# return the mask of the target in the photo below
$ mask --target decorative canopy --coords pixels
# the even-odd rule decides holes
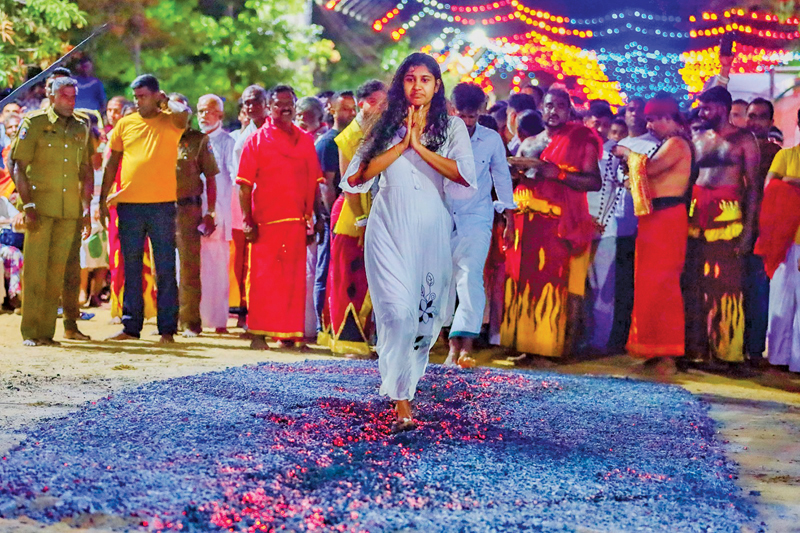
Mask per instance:
[[[720,39],[724,34],[735,33],[733,73],[765,72],[774,67],[800,58],[800,54],[787,50],[791,42],[800,39],[797,17],[782,21],[777,15],[733,9],[718,13],[704,13],[684,18],[671,15],[658,15],[635,9],[612,12],[600,17],[576,18],[540,10],[532,0],[501,0],[481,4],[456,1],[445,3],[434,0],[317,0],[324,9],[339,12],[372,27],[373,31],[396,41],[409,38],[437,58],[444,68],[461,74],[464,81],[474,81],[490,92],[498,79],[510,81],[510,91],[519,91],[521,85],[562,83],[576,96],[584,100],[603,99],[620,106],[628,96],[650,97],[661,90],[687,100],[701,90],[706,80],[720,69],[718,58]]]

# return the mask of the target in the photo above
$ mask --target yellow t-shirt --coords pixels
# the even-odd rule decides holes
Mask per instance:
[[[154,203],[175,202],[177,197],[177,186],[176,169],[179,141],[184,130],[174,125],[169,112],[163,112],[153,118],[145,119],[137,112],[120,119],[110,134],[109,143],[112,150],[123,152],[121,167],[121,189],[116,193],[109,196],[110,203]]]
[[[343,156],[349,160],[352,160],[364,136],[364,133],[357,119],[353,119],[350,123],[334,140],[341,152]]]
[[[354,119],[334,140],[343,156],[348,160],[352,160],[356,153],[364,137],[364,133],[357,119]],[[333,233],[337,235],[347,235],[353,237],[360,237],[359,229],[355,225],[356,219],[355,215],[347,201],[345,201],[339,216],[337,223],[334,228]],[[358,194],[362,210],[364,214],[368,214],[371,207],[371,193]]]
[[[782,177],[787,177],[800,178],[800,145],[791,148],[782,149],[777,152],[770,167],[770,172],[774,172]]]

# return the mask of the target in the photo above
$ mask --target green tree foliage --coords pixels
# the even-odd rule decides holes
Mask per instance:
[[[361,84],[371,79],[380,79],[388,84],[400,64],[405,57],[416,50],[411,47],[406,40],[398,42],[387,43],[382,46],[377,45],[373,48],[380,60],[366,60],[355,53],[345,45],[337,46],[337,51],[341,51],[341,60],[326,66],[318,76],[318,84],[334,90],[354,90]]]
[[[25,79],[30,68],[46,68],[52,62],[69,50],[69,45],[65,38],[69,30],[83,27],[86,23],[85,15],[77,5],[66,0],[0,0],[0,80],[0,84],[11,86],[17,85]]]
[[[302,95],[314,92],[312,80],[313,69],[326,64],[333,52],[333,43],[319,38],[321,29],[304,23],[305,2],[301,0],[247,0],[242,2],[216,3],[202,4],[197,0],[79,0],[82,7],[92,14],[97,24],[111,22],[114,29],[99,42],[94,53],[97,76],[107,81],[108,95],[123,93],[135,75],[147,72],[157,75],[166,91],[184,93],[194,105],[201,94],[213,93],[226,98],[228,114],[233,114],[236,100],[248,85],[258,83],[268,87],[278,83],[291,83]]]

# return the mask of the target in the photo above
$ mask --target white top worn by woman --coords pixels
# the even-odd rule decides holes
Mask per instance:
[[[430,349],[438,337],[445,315],[452,269],[452,257],[450,240],[453,224],[445,199],[464,199],[476,193],[475,165],[468,132],[461,118],[449,117],[447,139],[438,154],[456,162],[460,174],[470,187],[452,182],[433,169],[415,150],[409,148],[379,176],[379,189],[369,215],[364,244],[366,274],[374,310],[378,334],[377,350],[382,381],[381,392],[396,400],[413,400],[417,383],[424,373]],[[353,193],[367,193],[375,178],[353,187],[346,180],[357,173],[361,164],[361,155],[357,154],[351,162],[341,183],[343,191]],[[389,146],[401,142],[407,130],[402,126]]]

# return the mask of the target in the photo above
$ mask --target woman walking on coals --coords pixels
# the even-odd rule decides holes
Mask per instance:
[[[369,191],[375,178],[380,174],[379,187],[367,224],[364,247],[366,274],[373,304],[378,335],[377,348],[382,384],[380,392],[396,401],[396,432],[415,428],[410,404],[427,364],[430,349],[437,338],[444,320],[452,268],[450,241],[453,223],[444,198],[463,198],[474,194],[476,181],[473,156],[467,129],[461,119],[448,116],[444,88],[438,63],[427,54],[415,53],[407,57],[400,66],[388,91],[387,108],[370,131],[342,180],[342,189],[347,192],[362,193]]]

